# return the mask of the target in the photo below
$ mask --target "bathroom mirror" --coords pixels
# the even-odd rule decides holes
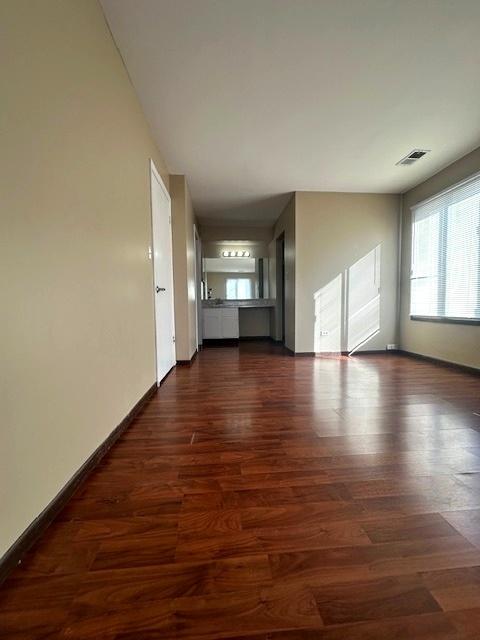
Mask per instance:
[[[268,298],[268,258],[257,258],[232,256],[219,258],[204,258],[203,262],[205,298],[210,299],[237,300]]]

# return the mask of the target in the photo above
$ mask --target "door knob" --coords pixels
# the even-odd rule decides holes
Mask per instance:
[[[166,288],[162,287],[156,286],[156,292],[158,293],[162,291],[166,291]]]

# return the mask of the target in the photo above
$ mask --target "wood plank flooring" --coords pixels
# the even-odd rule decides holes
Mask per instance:
[[[274,344],[253,342],[234,347],[204,349],[191,367],[178,367],[0,590],[0,637],[4,640],[51,638],[127,640],[183,639],[321,640],[472,640],[480,638],[480,377],[396,355],[294,359]]]

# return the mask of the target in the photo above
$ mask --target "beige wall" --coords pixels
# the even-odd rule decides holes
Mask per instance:
[[[409,314],[410,302],[411,223],[411,215],[410,208],[416,203],[430,197],[480,170],[480,147],[466,156],[457,161],[408,192],[403,195],[401,294],[400,323],[400,337],[401,347],[407,351],[473,367],[480,368],[480,326],[417,321],[410,320]]]
[[[195,219],[191,200],[185,176],[181,175],[170,175],[170,189],[172,201],[173,270],[174,274],[175,309],[176,352],[177,360],[189,360],[193,355],[197,347],[196,340],[196,301],[194,229]]]
[[[7,0],[0,4],[2,31],[1,117],[2,129],[0,170],[1,214],[0,286],[2,293],[1,334],[0,499],[0,555],[14,542],[155,381],[152,264],[147,255],[151,237],[150,182],[149,158],[153,158],[168,187],[167,169],[156,149],[137,100],[98,4],[93,0],[50,0],[46,2]]]
[[[274,237],[272,250],[276,252],[276,241],[281,234],[285,233],[285,346],[295,352],[295,314],[296,296],[295,285],[296,241],[296,222],[295,218],[296,202],[295,194],[293,194],[290,200],[281,214],[276,223],[274,229]],[[282,339],[281,323],[280,292],[277,286],[276,279],[276,264],[269,268],[269,273],[271,277],[271,290],[270,297],[275,297],[277,302],[274,313],[274,332],[272,337],[277,340]]]
[[[202,242],[203,257],[208,258],[222,257],[223,250],[248,250],[252,258],[268,257],[268,244],[271,240],[273,232],[272,227],[258,227],[218,225],[216,226],[201,226],[200,231]],[[233,241],[236,244],[228,244]]]
[[[201,225],[200,230],[200,234],[203,242],[236,240],[247,241],[258,241],[268,243],[272,237],[272,227],[256,227],[237,225]]]
[[[315,311],[314,296],[327,287],[331,287],[332,295],[333,318],[327,319],[327,323],[321,318],[316,319],[325,329],[334,330],[329,324],[338,324],[341,300],[341,282],[346,271],[380,244],[381,254],[379,315],[379,332],[362,346],[363,350],[385,349],[386,345],[396,343],[396,302],[398,261],[397,256],[398,235],[399,197],[391,195],[342,193],[296,192],[296,277],[295,292],[296,306],[295,329],[295,351],[300,352],[313,352],[317,350],[314,339],[315,331]],[[346,335],[342,335],[338,344],[342,350],[347,350]],[[351,269],[348,276],[353,280]]]
[[[268,257],[268,243],[264,241],[249,241],[237,242],[234,244],[228,241],[216,242],[218,241],[204,241],[202,236],[202,252],[204,258],[223,258],[223,251],[247,251],[250,253],[250,257],[255,258]]]

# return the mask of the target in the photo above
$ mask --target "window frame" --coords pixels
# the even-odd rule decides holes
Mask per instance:
[[[411,218],[410,222],[411,232],[411,240],[410,271],[409,284],[410,308],[409,319],[414,321],[444,323],[449,324],[480,325],[480,317],[476,318],[470,318],[441,315],[434,316],[411,314],[412,304],[412,277],[414,253],[414,238],[415,210],[431,201],[451,193],[452,197],[455,191],[471,181],[480,180],[480,171],[465,179],[424,200],[417,203],[411,207]],[[452,203],[453,198],[446,200],[440,212],[439,219],[440,226],[438,238],[439,246],[439,250],[438,273],[440,273],[446,259],[447,253],[447,248],[448,210]],[[438,287],[437,308],[440,313],[441,309],[445,313],[446,297],[446,288],[442,282],[441,278],[438,278]],[[477,307],[480,308],[480,286],[477,293]],[[478,253],[480,263],[480,234]]]

